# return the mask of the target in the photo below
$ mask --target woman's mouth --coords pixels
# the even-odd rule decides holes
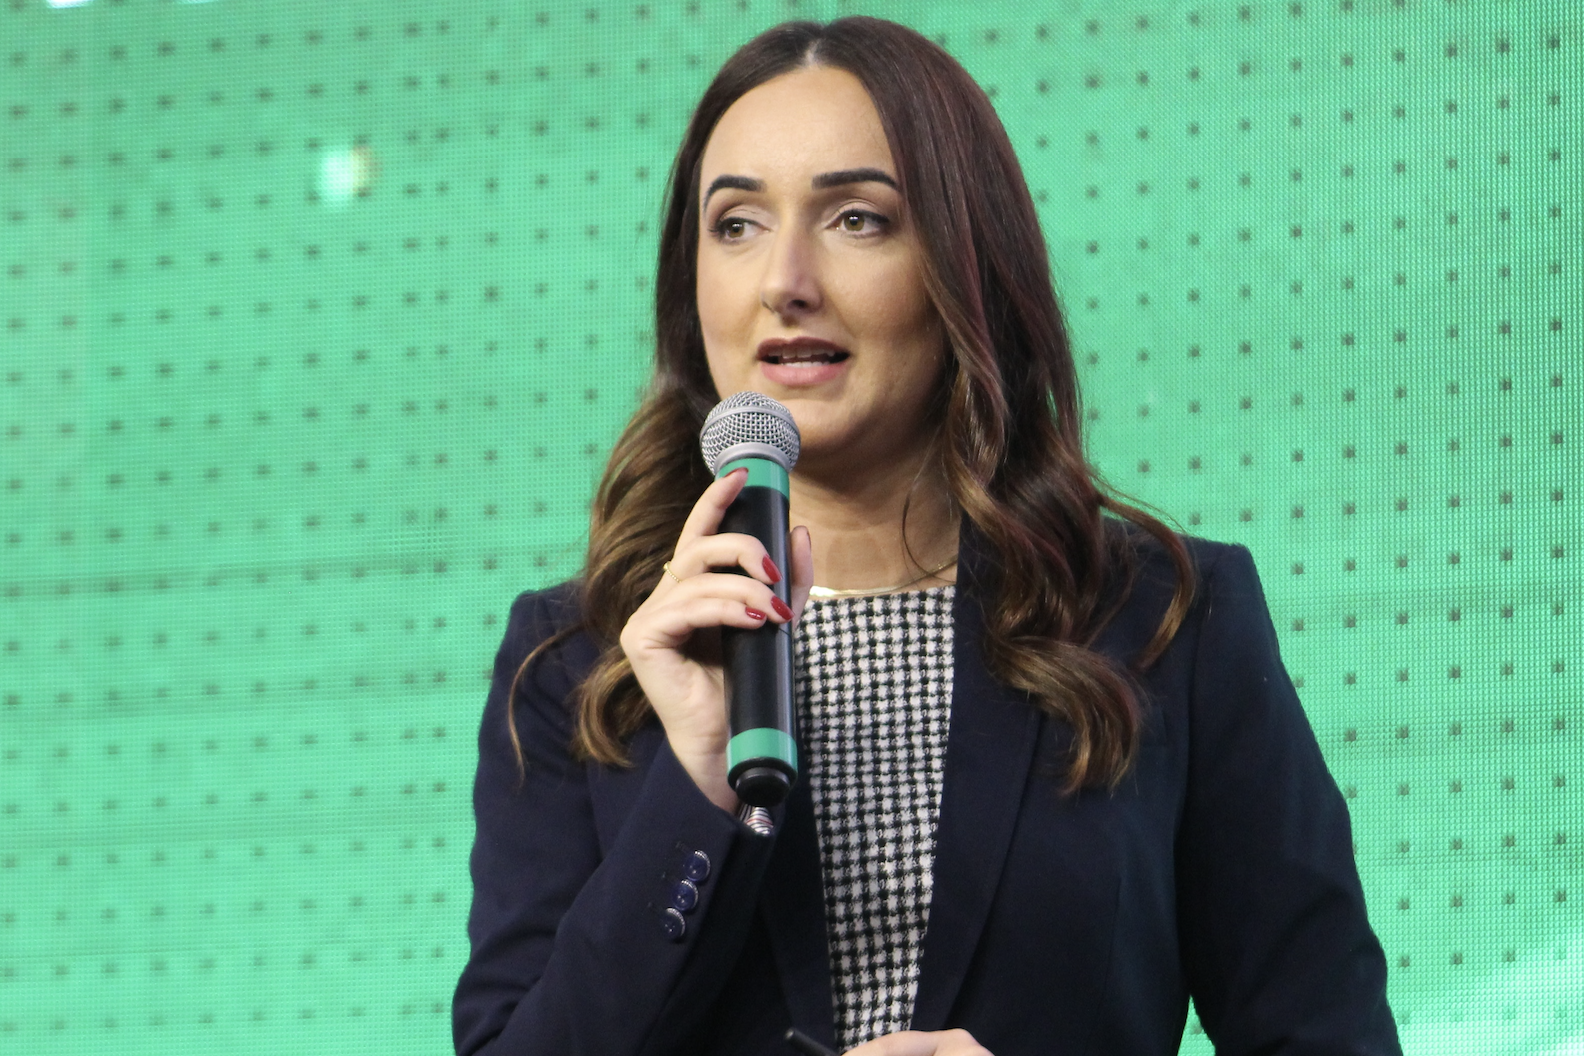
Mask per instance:
[[[821,349],[796,349],[783,352],[774,352],[762,357],[765,362],[782,365],[798,365],[831,363],[844,361],[850,355],[844,351],[833,351]]]
[[[819,384],[833,379],[844,371],[843,364],[852,357],[848,351],[832,342],[812,337],[800,337],[788,339],[768,339],[759,345],[757,355],[763,373],[769,381],[785,386],[805,386]]]
[[[850,353],[834,343],[815,338],[795,338],[790,340],[770,339],[762,342],[758,350],[758,359],[769,364],[796,366],[805,365],[821,365],[841,362],[849,358]]]

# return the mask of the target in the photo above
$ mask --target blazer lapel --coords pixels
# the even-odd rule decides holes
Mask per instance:
[[[829,964],[820,850],[809,781],[806,775],[797,783],[782,810],[775,845],[762,883],[760,907],[792,1020],[792,1025],[829,1045],[835,1045],[833,995]]]
[[[974,575],[978,559],[973,532],[965,522],[954,612],[954,678],[944,775],[932,871],[933,887],[911,1024],[913,1030],[943,1030],[964,979],[996,891],[1017,818],[1038,735],[1040,714],[1024,694],[996,683],[986,668],[981,645],[983,622]]]

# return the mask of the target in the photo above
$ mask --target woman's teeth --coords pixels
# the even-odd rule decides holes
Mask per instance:
[[[828,350],[791,350],[775,353],[767,357],[770,363],[781,365],[811,365],[838,362],[847,358],[847,353]]]

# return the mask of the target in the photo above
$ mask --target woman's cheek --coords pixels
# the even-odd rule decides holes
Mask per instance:
[[[873,305],[876,322],[885,329],[883,339],[889,347],[905,351],[910,363],[938,360],[942,329],[937,314],[916,270],[910,261],[896,267],[874,291],[869,303]]]
[[[740,372],[741,366],[729,352],[751,338],[754,300],[743,288],[742,277],[738,275],[734,284],[732,269],[719,267],[718,262],[701,260],[698,271],[696,301],[709,365],[718,382],[727,380],[720,375],[722,370],[732,373]],[[745,306],[741,303],[746,296],[749,303]]]

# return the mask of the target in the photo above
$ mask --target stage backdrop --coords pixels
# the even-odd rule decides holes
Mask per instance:
[[[1028,172],[1080,353],[1094,455],[1116,486],[1160,506],[1187,531],[1253,548],[1292,676],[1354,818],[1359,865],[1391,967],[1390,995],[1410,1054],[1577,1054],[1584,1045],[1584,709],[1580,705],[1581,221],[1584,23],[1571,0],[946,3],[790,0],[217,2],[3,0],[0,50],[0,1050],[23,1053],[435,1053],[447,1049],[449,993],[466,955],[470,783],[487,670],[513,595],[576,572],[592,485],[646,375],[659,195],[690,107],[721,60],[756,31],[784,19],[870,12],[912,23],[958,55],[995,100]],[[1211,1051],[1192,1019],[1183,1051]]]

